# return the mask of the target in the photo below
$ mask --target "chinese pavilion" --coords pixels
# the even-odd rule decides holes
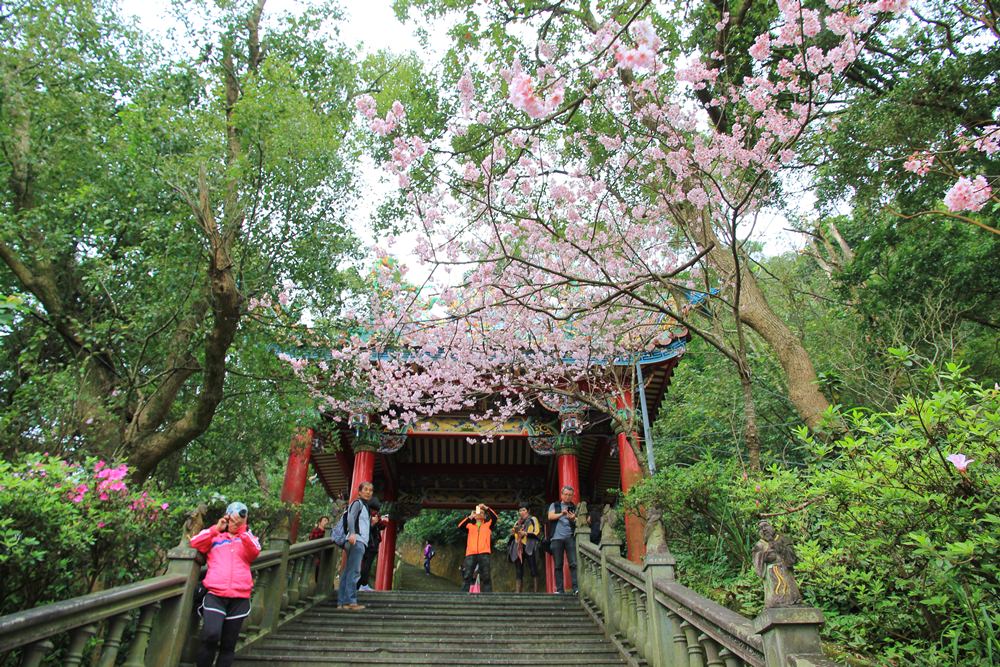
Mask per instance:
[[[540,511],[558,498],[559,489],[567,485],[575,488],[575,503],[585,499],[591,506],[612,502],[615,490],[627,491],[638,478],[647,462],[638,460],[629,442],[646,445],[649,425],[655,421],[676,367],[690,337],[686,329],[676,329],[669,343],[628,362],[615,363],[621,375],[633,374],[621,385],[637,387],[634,397],[629,390],[608,398],[608,411],[600,413],[554,395],[540,398],[526,415],[503,423],[470,421],[469,412],[434,416],[418,421],[401,433],[382,433],[375,425],[377,415],[355,415],[346,423],[332,423],[332,437],[315,428],[300,428],[292,439],[281,500],[295,504],[302,502],[310,464],[332,499],[344,492],[353,498],[361,481],[373,481],[378,496],[392,504],[391,518],[383,534],[377,562],[375,590],[391,590],[397,530],[422,509],[470,509],[480,501],[500,510],[529,506],[546,523]],[[637,562],[644,556],[643,525],[638,516],[625,516],[628,557]],[[647,437],[621,429],[620,423],[646,424]],[[547,556],[547,590],[554,591],[552,557]],[[639,410],[634,420],[626,413]]]

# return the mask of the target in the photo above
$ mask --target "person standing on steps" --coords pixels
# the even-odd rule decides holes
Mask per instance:
[[[458,528],[467,530],[467,542],[466,555],[463,566],[464,582],[463,590],[468,593],[478,571],[482,592],[492,592],[490,561],[492,531],[498,517],[496,512],[484,504],[478,504],[471,514],[459,523]]]
[[[553,557],[555,572],[555,586],[557,595],[564,593],[563,554],[568,559],[571,576],[573,595],[578,593],[576,550],[574,533],[576,520],[576,506],[572,501],[574,493],[573,487],[565,486],[561,488],[560,501],[549,506],[547,518],[550,522],[550,551]]]
[[[364,609],[357,601],[357,590],[362,561],[369,541],[371,520],[368,504],[372,497],[374,490],[372,482],[362,482],[358,488],[358,498],[349,505],[347,517],[347,540],[345,544],[346,555],[345,564],[340,576],[340,584],[338,590],[338,607],[353,611]]]
[[[229,667],[234,661],[236,646],[243,621],[251,611],[250,599],[253,586],[250,564],[256,559],[261,550],[260,542],[247,528],[248,507],[240,502],[229,503],[224,515],[212,526],[201,531],[190,538],[190,546],[207,556],[207,571],[203,584],[208,591],[199,609],[204,621],[196,663],[198,667]]]
[[[521,506],[518,511],[519,516],[511,531],[513,536],[509,556],[516,568],[516,592],[520,594],[523,590],[523,582],[525,565],[528,565],[533,581],[533,591],[538,593],[538,578],[537,553],[539,549],[539,538],[541,531],[541,525],[537,518],[530,513],[527,507]]]
[[[431,575],[431,562],[436,553],[430,541],[428,540],[425,545],[424,550],[424,570],[426,575]]]
[[[374,497],[369,503],[370,521],[371,525],[368,543],[361,564],[358,591],[372,591],[370,584],[372,566],[377,556],[382,537],[382,532],[385,527],[381,513],[381,502]]]

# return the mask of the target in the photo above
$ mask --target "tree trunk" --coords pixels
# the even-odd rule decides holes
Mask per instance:
[[[747,449],[749,468],[754,471],[760,471],[760,457],[761,447],[757,419],[755,400],[753,396],[750,375],[741,369],[739,374],[743,396],[745,427],[745,437]]]
[[[800,340],[770,306],[755,276],[746,268],[744,263],[737,267],[730,247],[720,242],[713,228],[708,212],[703,212],[699,220],[687,226],[687,230],[701,247],[713,247],[706,257],[724,279],[735,277],[738,270],[741,284],[741,291],[739,303],[739,318],[766,341],[778,359],[786,377],[789,399],[804,422],[812,429],[818,428],[829,405],[828,401],[818,388],[816,372],[808,353]]]

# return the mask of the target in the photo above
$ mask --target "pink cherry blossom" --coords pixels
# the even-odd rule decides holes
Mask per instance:
[[[923,153],[913,153],[903,165],[904,169],[920,176],[926,175],[929,171],[934,161],[934,155]]]
[[[760,61],[767,60],[770,56],[771,47],[770,46],[770,37],[767,33],[763,33],[756,38],[753,46],[749,49],[749,53],[755,60]]]
[[[961,177],[945,195],[944,202],[948,209],[954,212],[966,210],[975,211],[980,211],[991,198],[991,188],[984,177],[981,175],[972,180],[966,177]]]
[[[474,86],[471,74],[468,68],[463,71],[463,76],[459,79],[457,87],[462,105],[462,113],[467,116],[471,113],[471,108],[475,93]]]
[[[373,97],[368,93],[357,98],[355,101],[356,108],[367,118],[374,118],[377,113],[376,103]]]
[[[973,142],[973,147],[987,155],[992,155],[1000,149],[1000,126],[994,125],[989,125],[982,128],[982,135]]]

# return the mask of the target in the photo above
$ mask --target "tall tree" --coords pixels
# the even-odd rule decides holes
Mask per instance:
[[[320,315],[337,310],[350,284],[356,244],[345,221],[353,185],[349,101],[356,87],[353,54],[324,35],[322,23],[328,8],[318,7],[265,29],[264,0],[214,10],[211,4],[188,6],[188,16],[205,16],[191,25],[190,41],[201,55],[172,61],[116,16],[114,3],[102,1],[24,2],[5,7],[0,52],[4,193],[0,242],[5,292],[23,292],[29,312],[3,337],[7,440],[14,448],[85,449],[129,459],[137,478],[143,479],[165,458],[205,432],[225,395],[231,370],[252,381],[254,348],[282,342],[282,329],[265,313],[295,303]],[[281,304],[265,305],[256,296],[282,290]]]

